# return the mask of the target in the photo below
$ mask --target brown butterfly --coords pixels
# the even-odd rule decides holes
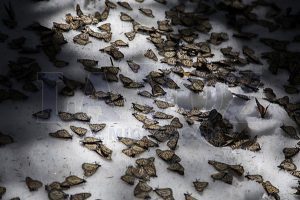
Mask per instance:
[[[26,177],[25,181],[27,186],[30,191],[36,191],[43,186],[42,182],[41,182],[37,180],[35,180],[29,177]]]
[[[198,200],[191,195],[192,194],[187,193],[185,193],[184,196],[185,196],[185,200]]]
[[[50,136],[55,138],[66,139],[72,139],[72,135],[66,130],[64,129],[60,129],[62,130],[59,130],[55,132],[49,133]]]
[[[88,177],[93,176],[91,175],[95,174],[99,167],[100,167],[102,166],[96,163],[84,163],[82,164],[82,168],[84,171],[84,175]]]
[[[48,194],[48,198],[51,200],[60,200],[67,199],[69,195],[60,190],[54,190],[56,189],[49,191]]]
[[[247,179],[258,182],[258,183],[262,183],[263,181],[263,177],[260,175],[249,175],[249,174],[245,176]]]
[[[139,181],[139,182],[134,189],[134,196],[138,198],[145,199],[146,199],[150,198],[149,194],[152,190],[152,187],[147,184],[147,183],[143,181]]]
[[[170,188],[156,188],[155,190],[154,188],[154,192],[163,199],[172,200],[174,200],[173,193],[172,189]]]
[[[70,125],[70,129],[79,136],[81,137],[85,135],[87,133],[87,129],[81,127],[71,126]]]
[[[291,158],[299,153],[300,149],[300,148],[296,147],[291,147],[293,148],[284,148],[283,151],[284,154],[286,159]]]
[[[207,186],[208,186],[208,182],[202,182],[198,180],[197,180],[193,182],[193,184],[196,190],[201,193],[201,191],[202,193]]]
[[[228,184],[232,184],[233,178],[234,177],[230,174],[226,172],[220,172],[213,174],[210,176],[214,179],[212,180],[219,180]]]
[[[178,162],[174,163],[171,163],[167,168],[168,170],[173,171],[181,175],[184,175],[184,170],[185,170],[183,166]]]
[[[91,198],[91,193],[78,193],[70,196],[70,200],[84,200],[89,198],[90,196]]]
[[[78,177],[79,176],[71,175],[67,177],[66,177],[64,182],[61,183],[61,186],[65,188],[70,188],[70,187],[85,183],[87,181],[83,179]]]
[[[265,118],[269,105],[266,107],[262,106],[257,99],[256,97],[255,99],[257,106],[257,108],[260,114],[261,118]]]
[[[274,186],[268,181],[264,182],[263,181],[262,185],[265,190],[266,191],[268,195],[272,196],[277,200],[281,199],[280,198],[278,194],[279,193],[279,189]]]

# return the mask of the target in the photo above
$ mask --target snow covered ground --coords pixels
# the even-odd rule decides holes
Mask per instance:
[[[41,91],[31,95],[27,101],[17,103],[6,101],[0,104],[1,115],[0,120],[0,131],[14,137],[15,143],[0,148],[0,185],[6,187],[7,191],[3,199],[9,199],[18,196],[23,200],[36,200],[47,199],[47,193],[43,188],[35,192],[29,192],[25,184],[25,177],[29,176],[46,184],[56,181],[63,181],[64,177],[71,174],[83,177],[81,164],[85,162],[97,162],[102,166],[94,176],[88,178],[85,184],[68,190],[67,193],[89,192],[93,195],[90,199],[114,200],[121,199],[128,200],[135,199],[133,195],[133,188],[119,179],[125,172],[126,166],[134,165],[135,159],[128,157],[121,152],[125,146],[117,141],[117,136],[139,138],[149,134],[132,115],[131,102],[151,105],[155,107],[152,100],[135,95],[137,91],[123,88],[121,83],[108,84],[100,78],[84,71],[82,65],[77,62],[77,58],[85,58],[99,60],[99,66],[110,65],[109,56],[98,51],[108,44],[91,38],[92,43],[84,47],[74,44],[72,39],[78,32],[72,31],[64,35],[68,42],[63,48],[62,53],[58,56],[71,63],[67,67],[60,69],[55,68],[42,53],[37,59],[43,69],[43,73],[64,74],[71,78],[83,80],[86,75],[91,79],[97,90],[114,91],[123,95],[126,99],[125,107],[110,107],[103,102],[91,99],[79,92],[73,97],[57,97],[57,88],[49,88],[40,83]],[[297,179],[285,171],[276,168],[284,158],[282,151],[283,147],[295,147],[297,142],[284,136],[279,126],[286,124],[296,126],[286,113],[279,105],[271,104],[269,108],[270,115],[265,119],[259,118],[254,99],[247,102],[233,97],[231,92],[244,93],[240,88],[229,88],[223,84],[217,84],[215,88],[207,86],[202,94],[194,94],[185,89],[180,78],[175,75],[171,75],[181,88],[177,91],[167,90],[167,96],[161,99],[176,103],[175,107],[167,109],[167,113],[177,116],[185,126],[180,131],[179,148],[175,151],[182,159],[181,163],[185,168],[185,175],[181,176],[167,170],[167,164],[156,156],[155,162],[158,177],[151,179],[149,183],[153,188],[160,187],[169,187],[173,189],[175,199],[184,199],[184,193],[188,192],[198,199],[208,200],[213,199],[252,200],[269,199],[263,189],[258,183],[249,181],[245,178],[234,178],[232,186],[221,182],[213,182],[210,175],[216,171],[206,162],[210,160],[216,160],[227,163],[240,164],[244,166],[246,173],[253,174],[260,174],[267,180],[280,189],[280,197],[285,200],[295,198],[291,187],[297,185]],[[189,126],[181,115],[176,112],[181,107],[190,108],[195,106],[207,110],[216,108],[231,122],[238,131],[247,128],[252,135],[259,135],[258,141],[262,148],[260,152],[254,152],[226,147],[222,148],[214,147],[201,137],[199,129],[199,123]],[[11,39],[25,35],[33,46],[39,40],[35,35],[22,29],[33,21],[39,21],[43,26],[51,27],[53,22],[64,22],[65,14],[70,13],[75,14],[75,0],[53,0],[35,3],[31,1],[18,1],[13,2],[19,24],[16,31],[11,31],[2,26],[0,30],[9,34]],[[87,112],[92,118],[92,122],[106,123],[107,127],[96,135],[103,140],[106,145],[113,150],[112,161],[107,161],[80,145],[80,138],[75,135],[71,141],[67,141],[50,138],[48,133],[64,128],[69,130],[70,125],[89,127],[77,122],[61,122],[56,115],[56,111],[81,112]],[[129,48],[122,48],[125,58],[120,62],[113,63],[121,68],[121,73],[140,82],[150,71],[168,67],[162,63],[144,59],[143,55],[148,48],[155,49],[144,35],[137,34],[135,39],[129,43]],[[144,25],[155,26],[158,19],[164,19],[164,11],[177,4],[177,0],[171,1],[165,6],[151,0],[147,0],[142,4],[133,0],[129,1],[134,10],[129,14]],[[277,76],[271,75],[267,69],[267,65],[264,60],[264,66],[250,64],[244,69],[251,69],[259,74],[266,87],[271,87],[279,98],[285,95],[282,85],[286,82],[288,75],[284,70]],[[220,47],[232,46],[234,50],[241,50],[244,43],[232,37],[232,30],[228,28],[222,18],[215,16],[211,20],[214,32],[224,31],[229,34],[230,40],[218,46],[211,46],[215,55],[211,60],[219,60],[222,56],[219,51]],[[130,24],[119,21],[119,13],[126,10],[120,7],[112,11],[107,21],[112,24],[112,41],[119,39],[128,41],[124,33],[132,30]],[[17,59],[17,53],[6,48],[6,43],[2,43],[0,49],[1,55],[1,65],[5,66],[8,61]],[[32,113],[50,107],[53,111],[49,121],[38,121],[32,118]],[[197,179],[209,182],[208,188],[202,194],[198,194],[191,183]],[[267,50],[267,47],[255,40],[248,44],[258,54]],[[138,74],[133,74],[126,62],[130,58],[142,66]],[[148,18],[140,14],[138,10],[141,6],[153,9],[155,18]],[[87,13],[92,13],[102,5],[103,0],[94,5],[90,5],[82,10]],[[143,153],[138,157],[149,157],[155,155],[155,148]],[[266,29],[255,27],[260,35],[265,36],[269,34]],[[300,98],[298,94],[289,96],[292,102],[299,102]],[[282,34],[280,30],[277,36],[294,36],[295,32],[286,32]],[[204,41],[209,38],[208,34],[199,34],[199,41]],[[261,89],[258,93],[247,94],[260,98],[264,97]],[[300,166],[299,154],[294,160],[295,165]],[[291,49],[300,50],[299,45],[291,45]],[[151,193],[152,199],[160,199],[156,194]],[[263,105],[269,105],[268,101],[260,100]],[[2,67],[1,72],[6,73],[7,67]],[[62,87],[62,82],[57,82],[58,88]],[[164,144],[160,144],[161,149],[167,148]],[[148,84],[145,89],[150,89]]]

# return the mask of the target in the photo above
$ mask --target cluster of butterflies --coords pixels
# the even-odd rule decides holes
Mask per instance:
[[[111,9],[116,9],[120,6],[129,12],[133,10],[130,4],[125,1],[113,2],[109,0],[105,0],[104,9],[93,14],[85,14],[77,4],[76,9],[76,15],[66,14],[64,23],[53,22],[53,28],[45,27],[36,22],[27,27],[26,30],[35,32],[40,38],[41,45],[37,47],[27,47],[25,37],[12,39],[8,44],[11,49],[16,50],[21,54],[37,54],[41,49],[55,67],[60,68],[67,66],[68,62],[57,58],[64,44],[68,44],[63,35],[71,31],[80,31],[72,38],[75,44],[85,46],[92,42],[91,37],[111,44],[99,50],[110,56],[111,65],[98,67],[98,61],[85,58],[76,59],[87,72],[97,75],[101,75],[106,82],[121,82],[124,87],[130,89],[139,89],[137,94],[146,98],[154,99],[154,104],[162,110],[176,106],[172,103],[156,99],[166,94],[166,89],[178,90],[180,86],[171,77],[172,72],[187,81],[183,86],[195,93],[201,93],[205,86],[213,86],[218,82],[224,83],[231,87],[241,87],[244,92],[257,92],[262,85],[260,77],[250,70],[241,70],[235,66],[243,66],[250,63],[259,65],[263,64],[254,50],[244,44],[241,57],[240,52],[228,46],[219,49],[225,59],[216,61],[209,61],[214,55],[211,49],[211,45],[217,46],[229,40],[230,36],[225,32],[210,32],[213,28],[208,17],[217,11],[226,12],[228,22],[236,32],[231,36],[243,40],[253,40],[258,34],[243,31],[244,26],[251,24],[267,27],[270,32],[280,29],[293,29],[299,25],[299,16],[291,13],[291,11],[283,12],[276,4],[258,0],[247,4],[235,0],[221,1],[215,5],[211,5],[207,2],[197,1],[196,12],[186,12],[184,5],[180,4],[166,11],[166,19],[157,21],[157,28],[146,26],[138,22],[126,12],[120,12],[120,20],[132,24],[132,31],[124,33],[129,41],[134,41],[136,34],[148,35],[147,39],[155,46],[156,50],[149,49],[144,52],[144,57],[158,63],[160,55],[160,62],[169,65],[171,69],[161,69],[149,72],[141,83],[121,73],[120,67],[115,66],[113,60],[120,61],[125,57],[120,48],[129,48],[130,44],[119,39],[111,42],[112,34],[111,23],[98,24],[107,20]],[[132,103],[133,117],[137,119],[150,134],[139,139],[123,137],[117,139],[127,147],[121,151],[129,157],[136,157],[151,148],[156,148],[156,155],[168,164],[167,169],[183,176],[185,169],[181,163],[181,159],[175,152],[179,138],[179,131],[183,126],[179,118],[165,112],[154,110],[152,106],[144,104]],[[252,138],[245,131],[238,133],[231,132],[233,127],[217,110],[205,111],[197,109],[185,110],[180,108],[178,111],[190,126],[200,121],[200,129],[203,136],[208,142],[217,147],[229,146],[234,149],[240,148],[258,152],[261,148],[256,137]],[[27,92],[35,92],[39,90],[35,83],[37,73],[42,70],[35,59],[21,56],[15,61],[9,61],[9,77],[0,74],[0,84],[7,89],[0,89],[0,102],[6,100],[23,100],[29,98],[24,93],[11,88],[10,77],[23,83],[23,90]],[[285,69],[290,73],[289,84],[284,86],[285,91],[290,94],[295,94],[299,92],[295,85],[299,84],[299,71],[296,67],[299,62],[299,52],[291,52],[287,48],[290,41],[279,40],[268,38],[260,38],[260,42],[270,47],[274,51],[262,53],[262,58],[267,60],[271,72],[276,74],[280,68]],[[134,185],[134,197],[145,199],[149,198],[152,190],[163,199],[174,199],[172,188],[158,188],[154,189],[147,183],[151,178],[156,177],[155,157],[136,159],[136,166],[128,166],[121,179],[130,185]],[[106,104],[113,106],[124,106],[125,100],[121,94],[96,90],[92,82],[87,78],[83,81],[74,80],[62,75],[64,86],[59,93],[64,96],[74,96],[76,90],[80,89],[86,95],[94,99],[104,100]],[[88,132],[87,128],[71,125],[70,130],[62,129],[48,134],[52,137],[63,139],[72,139],[71,131],[83,139],[80,144],[108,160],[112,159],[112,150],[104,144],[102,140],[95,137],[86,136]],[[50,200],[62,200],[69,197],[73,200],[88,199],[91,193],[80,193],[69,196],[65,191],[71,187],[85,183],[85,179],[72,175],[65,178],[64,182],[54,182],[45,186]],[[233,165],[211,160],[207,162],[219,172],[211,175],[212,179],[231,184],[234,176],[243,176],[244,168],[240,165]],[[296,123],[300,126],[300,103],[291,103],[287,95],[278,99],[271,88],[264,88],[265,100],[281,105]],[[75,113],[59,112],[58,115],[62,121],[70,122],[75,121],[88,124],[90,131],[95,134],[101,131],[107,126],[103,123],[90,123],[91,117],[86,113],[81,112]],[[287,171],[294,176],[299,178],[300,174],[291,158],[299,152],[299,147],[288,147],[283,149],[285,159],[278,167]],[[278,200],[279,189],[274,186],[268,181],[264,181],[261,175],[245,175],[249,180],[253,180],[261,184],[268,194]],[[3,24],[12,29],[18,25],[12,5],[10,3],[4,6],[8,16],[3,20]],[[82,168],[86,177],[93,176],[101,165],[97,163],[83,163]],[[296,128],[289,125],[281,125],[283,132],[293,139],[300,140]],[[43,185],[40,181],[27,177],[25,181],[30,191],[38,190]],[[258,113],[261,118],[268,118],[268,106],[264,106],[255,97]],[[50,118],[51,109],[46,109],[33,114],[34,118],[46,120]],[[253,10],[259,6],[268,8],[267,19],[260,19]],[[138,73],[142,67],[132,59],[128,59],[127,64],[133,73]],[[202,193],[209,183],[197,180],[193,182],[196,191]],[[11,136],[0,133],[0,146],[15,142]],[[155,17],[152,10],[141,6],[139,12],[150,19]],[[199,37],[198,33],[210,33],[210,37],[207,41],[195,42]],[[248,95],[232,93],[242,100],[247,101],[254,98]],[[0,42],[5,42],[9,37],[4,33],[0,33]],[[159,149],[159,143],[166,142],[169,149]],[[185,193],[185,200],[196,200],[191,194]],[[5,194],[6,188],[0,186],[0,198]],[[41,77],[44,83],[51,86],[53,83],[45,78]],[[160,125],[158,120],[171,121],[166,125]],[[166,6],[167,0],[154,0]],[[151,91],[143,90],[146,84],[150,85]],[[299,35],[294,38],[295,43],[300,41]],[[96,24],[99,32],[92,29]],[[296,194],[300,194],[298,185]],[[273,23],[270,18],[277,19]],[[140,3],[145,0],[135,0]],[[174,32],[176,26],[178,33]],[[135,185],[136,178],[139,182]]]

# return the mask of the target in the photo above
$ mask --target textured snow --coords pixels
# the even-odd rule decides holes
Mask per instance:
[[[47,199],[46,191],[42,188],[35,192],[29,192],[24,182],[26,175],[39,180],[46,184],[56,181],[62,181],[67,176],[71,174],[83,177],[81,164],[85,162],[97,162],[102,165],[94,176],[87,178],[87,183],[66,191],[69,195],[79,192],[92,192],[92,199],[115,200],[119,199],[132,200],[134,187],[126,185],[119,177],[125,173],[126,166],[134,164],[135,159],[129,158],[120,152],[125,147],[117,140],[117,136],[124,136],[139,138],[149,133],[142,128],[142,124],[132,118],[131,102],[143,103],[154,106],[158,110],[151,100],[136,95],[137,91],[123,88],[120,83],[108,84],[99,77],[88,74],[76,60],[80,58],[86,58],[99,60],[99,66],[105,66],[110,65],[109,56],[98,51],[109,44],[91,38],[92,43],[84,47],[73,44],[72,39],[78,32],[72,31],[64,35],[68,41],[59,57],[69,61],[70,65],[59,71],[49,63],[44,55],[38,56],[38,62],[43,68],[45,73],[50,73],[55,76],[62,73],[69,77],[83,80],[85,76],[89,77],[95,85],[97,90],[114,91],[123,94],[126,100],[125,108],[113,108],[100,101],[92,100],[79,92],[70,98],[57,98],[56,92],[63,84],[57,81],[58,88],[49,88],[40,84],[43,92],[31,95],[27,102],[16,103],[8,101],[0,104],[1,113],[0,124],[0,131],[11,135],[15,138],[15,143],[4,147],[0,149],[0,185],[8,188],[3,200],[18,196],[22,199],[39,200]],[[275,104],[271,104],[266,119],[259,118],[254,99],[247,102],[232,96],[231,92],[243,93],[240,88],[229,88],[223,84],[218,84],[214,87],[205,87],[204,92],[199,94],[190,93],[182,84],[182,80],[174,75],[173,79],[179,81],[181,89],[175,92],[167,89],[168,95],[161,99],[176,103],[176,107],[168,109],[166,113],[178,116],[184,126],[180,131],[179,149],[175,152],[182,158],[181,162],[185,168],[185,176],[180,176],[167,170],[167,164],[156,157],[154,148],[144,153],[138,157],[146,157],[155,156],[158,177],[152,179],[149,183],[153,188],[160,187],[169,187],[173,189],[175,199],[184,199],[183,193],[189,192],[198,199],[209,200],[213,199],[252,200],[265,200],[269,199],[260,185],[245,178],[234,178],[232,186],[219,182],[213,182],[209,175],[217,171],[207,164],[208,160],[216,160],[228,163],[243,165],[247,174],[260,174],[267,180],[280,189],[280,195],[283,200],[294,199],[292,187],[297,184],[297,180],[285,171],[280,171],[277,167],[284,158],[282,148],[295,146],[296,142],[284,136],[280,128],[282,124],[295,125],[282,108]],[[256,153],[243,150],[227,148],[216,148],[207,143],[201,136],[198,123],[189,127],[182,116],[176,113],[179,107],[190,108],[196,107],[206,110],[216,108],[232,122],[237,131],[247,129],[250,134],[259,136],[258,140],[262,147],[261,151]],[[88,128],[85,124],[74,122],[61,122],[55,114],[58,110],[73,112],[87,112],[92,118],[92,122],[106,123],[107,127],[101,132],[96,134],[109,148],[113,149],[112,161],[104,160],[96,154],[83,147],[79,144],[80,138],[75,135],[72,141],[66,141],[50,138],[47,133],[64,128],[69,129],[69,125],[76,125]],[[76,1],[70,0],[53,0],[46,2],[19,1],[14,0],[17,16],[20,21],[16,32],[10,34],[11,38],[25,35],[34,46],[38,37],[21,29],[35,20],[46,26],[51,27],[53,22],[63,22],[66,13],[75,13],[74,9]],[[130,47],[121,49],[125,56],[123,61],[113,63],[121,68],[121,73],[140,82],[148,72],[167,67],[163,64],[144,59],[143,53],[149,48],[154,49],[153,45],[148,41],[144,35],[137,34],[135,39],[129,43]],[[142,5],[132,0],[129,4],[135,9],[129,14],[144,25],[155,26],[158,19],[164,19],[164,11],[173,5],[176,5],[177,1],[170,0],[167,7],[150,0],[146,0]],[[271,75],[267,69],[267,65],[259,66],[251,64],[244,69],[251,69],[257,72],[267,87],[272,87],[279,98],[285,94],[281,85],[287,81],[287,72],[282,72],[279,77]],[[127,41],[124,33],[131,30],[131,24],[119,21],[119,12],[126,10],[118,6],[118,10],[112,10],[107,21],[112,24],[113,40],[120,39]],[[212,60],[217,60],[222,57],[218,49],[229,45],[240,52],[243,44],[231,37],[229,41],[217,47],[211,45],[215,56]],[[49,121],[37,121],[32,118],[31,114],[44,108],[53,108],[52,116]],[[225,24],[224,20],[216,16],[211,19],[213,26],[213,31],[226,31],[231,36],[232,32]],[[13,51],[7,50],[5,44],[1,44],[2,65],[18,57]],[[198,194],[191,183],[197,178],[209,182],[209,186],[202,194]],[[126,59],[132,59],[142,66],[139,74],[134,74],[126,64]],[[153,9],[156,19],[151,19],[141,15],[137,9],[142,6]],[[266,51],[267,47],[257,42],[249,45],[259,53]],[[88,5],[84,12],[92,12],[103,4],[103,0],[93,5]],[[264,106],[270,104],[261,99],[264,95],[260,92],[248,94],[257,97]],[[264,36],[268,35],[267,30],[258,28],[257,32]],[[199,34],[199,41],[205,41],[210,35]],[[295,101],[300,99],[298,95],[291,95],[291,101]],[[159,199],[156,194],[151,193],[152,199]],[[300,167],[298,156],[294,163]],[[167,149],[165,145],[161,144],[160,149]],[[1,72],[5,73],[6,69],[1,67]],[[5,27],[2,32],[9,32]],[[88,132],[88,136],[95,135]],[[145,89],[150,90],[148,85]],[[290,35],[294,33],[284,33]]]

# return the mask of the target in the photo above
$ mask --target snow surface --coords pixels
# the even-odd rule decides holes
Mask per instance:
[[[149,133],[142,128],[142,124],[132,117],[131,102],[144,103],[155,106],[151,100],[136,95],[137,91],[123,88],[120,83],[108,84],[98,77],[88,74],[76,60],[80,58],[86,58],[99,60],[99,66],[110,65],[109,57],[98,50],[108,45],[91,38],[92,43],[84,47],[73,44],[72,39],[78,32],[72,31],[64,35],[69,43],[63,46],[63,50],[59,57],[70,62],[69,66],[63,69],[58,69],[52,66],[44,55],[38,56],[38,62],[43,68],[43,72],[55,75],[63,73],[69,77],[83,80],[85,76],[89,77],[95,85],[97,90],[114,91],[123,94],[126,100],[124,108],[112,108],[101,101],[97,101],[84,96],[79,92],[73,97],[63,98],[56,95],[57,88],[48,88],[40,83],[41,92],[31,95],[29,101],[17,103],[6,101],[0,105],[1,113],[0,130],[13,136],[16,142],[0,149],[0,185],[7,187],[7,192],[3,198],[8,199],[18,196],[22,199],[36,200],[47,199],[46,191],[42,188],[36,192],[29,192],[24,181],[27,175],[46,184],[56,181],[63,181],[64,177],[72,174],[83,177],[81,164],[85,162],[97,162],[102,165],[94,176],[87,178],[87,183],[66,191],[69,195],[80,192],[92,192],[92,199],[115,200],[120,199],[129,200],[134,199],[133,194],[134,187],[126,185],[120,178],[126,170],[126,166],[134,164],[135,160],[124,155],[121,151],[125,146],[117,141],[117,136],[125,136],[139,138]],[[275,104],[271,104],[269,110],[270,115],[265,119],[258,118],[254,100],[246,102],[232,96],[230,92],[244,93],[240,88],[229,88],[222,84],[217,84],[215,88],[211,87],[206,87],[204,92],[197,95],[184,90],[175,91],[167,90],[168,94],[162,99],[178,104],[174,107],[165,111],[178,117],[185,126],[180,131],[179,149],[175,152],[182,158],[181,162],[185,168],[185,176],[180,176],[167,170],[167,164],[155,156],[155,162],[158,178],[154,178],[148,183],[153,187],[169,187],[173,189],[175,199],[184,199],[184,193],[188,192],[198,199],[209,200],[214,199],[251,200],[262,200],[269,199],[260,185],[244,178],[234,178],[233,185],[228,185],[221,182],[213,182],[210,175],[216,171],[206,162],[210,160],[216,160],[234,164],[242,164],[246,172],[252,174],[260,174],[280,189],[280,195],[283,200],[294,199],[292,187],[297,184],[297,179],[284,171],[280,171],[277,167],[284,158],[281,150],[285,147],[292,147],[296,145],[295,141],[284,136],[280,127],[283,123],[289,125],[295,125],[282,108]],[[258,142],[262,145],[262,150],[256,153],[237,149],[213,147],[202,138],[199,129],[199,122],[192,126],[187,125],[183,117],[176,112],[179,107],[191,108],[195,106],[207,110],[217,107],[234,125],[236,130],[248,129],[251,134],[259,135]],[[74,14],[75,0],[52,0],[47,2],[17,1],[11,1],[15,7],[19,25],[16,32],[12,32],[1,26],[1,31],[10,33],[10,39],[24,35],[33,46],[38,42],[37,36],[21,29],[35,20],[48,27],[52,27],[52,22],[63,22],[66,13]],[[107,127],[95,136],[102,139],[107,146],[113,150],[112,161],[107,161],[79,144],[80,137],[74,136],[72,141],[66,141],[50,138],[47,133],[64,128],[69,130],[69,125],[88,126],[75,122],[61,122],[55,114],[58,110],[73,112],[87,112],[92,118],[92,122],[106,123]],[[121,73],[141,82],[143,78],[150,71],[168,67],[162,63],[145,60],[143,55],[148,48],[155,49],[144,35],[137,34],[135,39],[129,43],[130,47],[121,49],[125,56],[122,62],[115,62],[121,69]],[[167,6],[148,0],[141,4],[131,0],[130,4],[135,9],[129,14],[144,25],[155,26],[158,19],[164,19],[164,11],[178,3],[174,0],[170,0]],[[272,87],[279,98],[285,94],[282,85],[287,81],[287,73],[282,71],[279,76],[273,76],[268,72],[266,63],[262,66],[251,64],[244,69],[250,69],[259,74],[266,87]],[[107,21],[112,24],[113,41],[117,39],[127,40],[123,33],[130,31],[132,27],[128,23],[119,21],[119,12],[126,10],[118,6],[118,10],[112,10]],[[216,47],[212,45],[212,49],[216,56],[211,60],[219,60],[222,56],[218,50],[229,45],[235,50],[241,50],[243,44],[240,40],[230,37],[230,40]],[[225,20],[216,15],[211,20],[213,31],[225,31],[231,36],[233,31],[226,26]],[[30,114],[45,108],[52,108],[53,112],[50,121],[36,121]],[[2,65],[17,57],[16,53],[6,48],[5,44],[1,44]],[[202,194],[198,194],[191,183],[197,178],[209,182],[209,186]],[[126,63],[126,59],[132,59],[142,66],[139,74],[134,74]],[[156,18],[152,19],[139,14],[138,7],[152,8]],[[267,47],[256,41],[246,44],[260,53],[266,51]],[[103,4],[103,0],[94,5],[89,5],[83,12],[92,12]],[[253,27],[263,36],[268,36],[269,32],[265,28]],[[149,157],[155,155],[155,149],[151,149],[138,157]],[[259,98],[263,105],[270,104],[260,99],[263,95],[261,89],[258,93],[248,94]],[[210,35],[199,34],[199,41],[205,41]],[[182,80],[174,74],[174,78],[183,90]],[[291,95],[291,102],[299,100],[299,96]],[[299,157],[295,157],[295,165],[300,166]],[[152,199],[160,199],[155,194],[151,193]],[[283,34],[294,36],[294,32],[287,32]],[[0,72],[6,73],[7,68],[3,67]],[[161,144],[160,149],[167,149],[165,145]],[[279,1],[284,3],[283,7],[287,7],[286,1]],[[58,81],[58,89],[63,85]]]

